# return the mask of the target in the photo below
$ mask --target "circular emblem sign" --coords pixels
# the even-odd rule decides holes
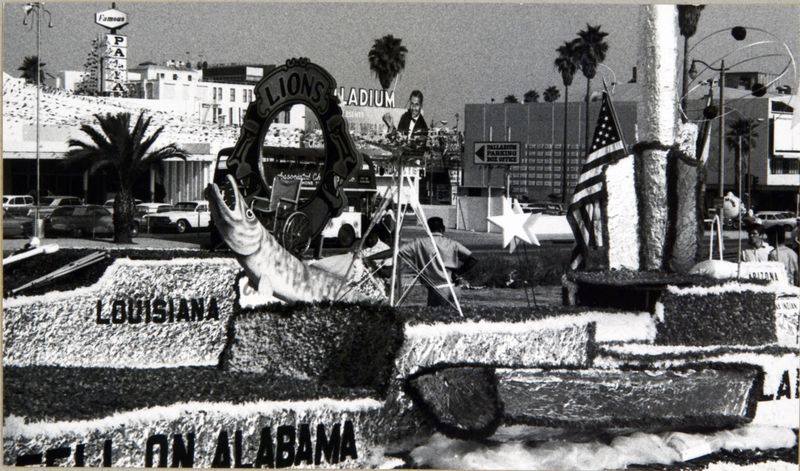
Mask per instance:
[[[318,185],[310,198],[299,203],[295,211],[304,216],[292,214],[280,224],[263,223],[290,252],[297,254],[305,250],[310,240],[318,236],[331,218],[340,215],[347,202],[342,185],[361,167],[361,158],[351,139],[337,99],[333,93],[337,83],[327,71],[305,58],[289,59],[285,65],[276,68],[258,82],[255,88],[256,101],[249,103],[239,138],[226,163],[228,171],[234,177],[246,203],[253,205],[254,201],[270,198],[270,191],[273,182],[267,182],[261,156],[266,134],[276,115],[284,109],[296,104],[305,105],[314,113],[321,127],[325,149],[325,159]]]

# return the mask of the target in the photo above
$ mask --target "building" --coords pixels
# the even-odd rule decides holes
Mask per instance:
[[[464,196],[486,196],[490,190],[492,196],[499,195],[509,189],[512,196],[533,200],[560,199],[562,192],[562,175],[564,131],[564,103],[555,103],[469,104],[465,106],[464,156],[462,161],[463,181],[459,193]],[[576,183],[584,156],[585,121],[586,105],[582,102],[570,102],[568,108],[566,182],[569,195]],[[475,158],[476,143],[501,142],[520,143],[519,163],[512,165],[477,165]],[[636,103],[631,101],[613,102],[624,134],[628,140],[635,135]],[[591,102],[589,106],[591,133],[600,107],[600,102]]]
[[[169,61],[162,65],[146,62],[129,69],[129,80],[127,84],[130,98],[134,98],[159,101],[175,113],[194,118],[203,123],[217,124],[221,126],[241,126],[247,108],[254,97],[254,89],[256,84],[266,70],[271,70],[275,66],[251,66],[243,65],[211,66],[204,69],[195,69],[181,62]],[[293,129],[303,129],[305,125],[305,115],[303,107],[294,107],[281,113],[275,119],[276,128]],[[212,80],[206,80],[206,73],[211,73]],[[222,82],[223,77],[232,82]]]
[[[154,168],[150,170],[150,178],[144,178],[134,190],[135,196],[146,201],[176,202],[181,200],[200,199],[206,184],[211,181],[217,152],[223,147],[233,145],[238,137],[238,128],[200,123],[173,112],[169,101],[75,95],[64,90],[44,89],[40,95],[39,134],[40,187],[43,195],[48,193],[83,197],[88,203],[102,203],[117,192],[117,177],[113,172],[101,173],[91,176],[85,170],[64,166],[62,160],[69,147],[67,143],[69,139],[89,140],[88,136],[80,131],[81,124],[97,125],[94,114],[129,112],[136,117],[143,109],[152,120],[149,133],[162,126],[164,130],[154,147],[175,143],[192,154],[186,161],[177,159],[165,162],[162,169]],[[29,194],[36,189],[36,86],[3,74],[3,186],[5,194]]]
[[[72,92],[76,91],[76,86],[80,83],[84,75],[84,71],[69,71],[65,70],[60,72],[56,74],[56,83],[55,88],[66,90]]]
[[[249,64],[222,64],[218,65],[205,65],[202,69],[204,80],[210,82],[248,84],[255,84],[276,67],[275,65]]]
[[[82,124],[96,124],[94,114],[129,112],[135,116],[144,109],[152,119],[151,132],[162,125],[165,129],[155,146],[176,143],[191,153],[190,159],[165,162],[161,170],[153,170],[134,192],[141,200],[174,202],[202,198],[205,186],[211,182],[218,152],[235,144],[239,136],[241,119],[254,96],[254,84],[245,79],[238,83],[209,82],[202,79],[204,71],[172,62],[162,65],[144,63],[128,72],[131,97],[80,96],[65,90],[47,89],[41,94],[40,137],[40,185],[43,194],[49,193],[79,196],[94,204],[115,196],[117,189],[116,177],[112,174],[91,176],[80,170],[65,167],[59,162],[68,149],[68,139],[88,139],[79,129]],[[28,194],[36,187],[36,126],[35,115],[36,87],[4,74],[3,157],[5,194]],[[388,111],[397,123],[404,109],[380,107],[368,102],[365,106],[343,105],[343,113],[362,151],[374,157],[381,170],[376,177],[380,194],[390,186],[394,167],[390,153],[365,143],[363,137],[371,133],[385,133],[383,117]],[[295,147],[320,145],[318,136],[308,134],[319,128],[316,117],[308,115],[306,106],[295,105],[278,116],[265,137],[265,146]],[[413,185],[409,192],[418,193],[419,169],[406,168],[405,173],[412,176]],[[245,67],[245,76],[232,79],[257,76]]]
[[[465,106],[465,151],[463,159],[463,181],[458,194],[469,196],[499,195],[509,189],[512,196],[534,200],[561,199],[561,184],[563,163],[564,101],[553,103],[502,104],[469,104]],[[752,170],[747,170],[747,154],[743,152],[743,182],[750,173],[753,205],[757,210],[777,209],[781,210],[796,209],[800,187],[800,114],[794,110],[800,103],[798,96],[771,93],[762,97],[754,97],[744,85],[758,83],[765,78],[743,74],[733,81],[740,89],[726,87],[726,127],[741,115],[764,123],[755,131],[753,152],[749,159]],[[582,102],[569,102],[567,131],[567,201],[576,183],[585,155],[584,145],[586,104]],[[630,146],[636,143],[636,129],[638,92],[636,84],[622,84],[612,97],[625,142]],[[507,142],[520,144],[519,163],[505,166],[475,165],[475,145],[483,142]],[[706,166],[707,204],[711,204],[718,191],[719,119],[712,122],[709,158]],[[734,191],[734,157],[736,149],[725,147],[724,191]],[[693,118],[699,118],[706,103],[702,96],[708,90],[700,87],[690,97],[688,114]],[[588,105],[590,128],[592,134],[601,102],[595,101]],[[719,103],[718,89],[714,88],[714,103]]]

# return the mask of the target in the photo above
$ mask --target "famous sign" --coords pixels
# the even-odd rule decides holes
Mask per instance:
[[[515,165],[520,163],[520,143],[516,142],[474,142],[474,164],[479,165]]]
[[[112,8],[95,14],[95,23],[106,28],[113,30],[121,28],[128,24],[127,14],[118,10]]]

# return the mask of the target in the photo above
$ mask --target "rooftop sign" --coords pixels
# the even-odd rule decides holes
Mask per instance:
[[[95,14],[95,22],[99,25],[112,30],[118,29],[128,24],[127,14],[118,10],[112,8]]]

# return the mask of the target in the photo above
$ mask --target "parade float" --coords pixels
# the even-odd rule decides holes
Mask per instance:
[[[235,257],[188,254],[171,260],[114,259],[95,281],[79,289],[59,290],[57,282],[38,294],[4,299],[4,465],[150,467],[475,467],[618,468],[633,465],[672,464],[744,450],[739,461],[795,460],[800,396],[798,389],[798,290],[753,272],[753,279],[725,280],[689,273],[697,246],[694,178],[677,179],[688,189],[668,190],[669,176],[698,171],[678,155],[693,147],[691,125],[677,125],[673,73],[662,68],[677,61],[654,44],[674,42],[675,7],[643,6],[644,81],[651,95],[643,104],[640,145],[605,170],[607,271],[577,272],[564,278],[565,306],[529,309],[501,307],[413,308],[398,306],[355,257],[344,274],[296,258],[294,249],[314,238],[345,204],[341,187],[360,163],[333,92],[337,84],[326,71],[305,59],[293,59],[263,77],[235,148],[227,162],[227,186],[210,185],[207,193],[214,223]],[[314,197],[293,207],[280,232],[269,230],[267,188],[259,152],[273,112],[293,104],[303,104],[315,112],[322,126],[328,161]]]

